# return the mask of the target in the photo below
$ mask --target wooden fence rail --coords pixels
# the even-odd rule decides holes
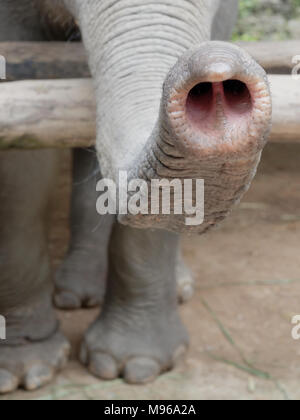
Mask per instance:
[[[0,149],[15,148],[40,148],[53,147],[57,148],[88,147],[94,143],[96,114],[93,85],[90,79],[61,79],[63,80],[31,81],[24,81],[1,84],[0,105]],[[271,75],[270,80],[273,98],[273,126],[271,134],[271,141],[281,141],[300,142],[300,82],[287,75]]]
[[[0,149],[18,148],[22,149],[54,147],[59,148],[86,147],[93,145],[95,137],[95,124],[96,116],[94,94],[84,50],[81,44],[51,43],[26,43],[0,43],[0,54],[6,58],[7,64],[7,81],[20,80],[12,83],[0,82]],[[273,126],[271,134],[271,141],[300,142],[300,80],[291,77],[291,73],[294,66],[293,57],[300,53],[300,41],[289,41],[286,42],[241,43],[269,72],[287,73],[290,75],[270,75],[270,80],[273,99]]]
[[[0,43],[0,55],[6,58],[7,64],[7,76],[8,80],[34,79],[79,78],[85,78],[90,76],[84,49],[81,43],[47,42],[45,47],[45,42],[8,42],[4,43]],[[265,68],[268,73],[277,74],[290,74],[294,66],[293,57],[300,55],[300,41],[261,42],[239,42],[238,44],[244,48]]]

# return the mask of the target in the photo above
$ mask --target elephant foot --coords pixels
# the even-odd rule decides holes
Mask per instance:
[[[74,251],[69,254],[63,264],[57,272],[55,280],[55,289],[54,302],[56,306],[61,309],[68,309],[70,310],[82,308],[90,308],[98,306],[103,302],[105,292],[106,278],[106,261],[104,264],[102,259],[95,255],[87,250]]]
[[[128,314],[121,314],[118,309],[115,313],[110,313],[109,317],[104,316],[94,323],[87,333],[81,347],[80,358],[81,362],[86,365],[92,374],[104,380],[113,380],[122,376],[128,384],[145,384],[153,381],[161,374],[175,367],[185,354],[188,347],[188,336],[176,313],[164,318],[159,314],[147,314],[147,321],[135,320]]]
[[[60,332],[56,332],[55,334],[46,340],[39,342],[34,342],[19,346],[10,346],[0,345],[0,394],[5,394],[15,391],[19,386],[26,390],[31,391],[35,390],[50,382],[53,378],[56,372],[60,370],[67,362],[70,351],[70,347],[66,339]]]

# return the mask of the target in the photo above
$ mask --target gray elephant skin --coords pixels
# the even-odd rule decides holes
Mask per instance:
[[[177,313],[176,278],[189,276],[182,265],[179,247],[179,233],[203,233],[224,219],[248,188],[254,176],[270,128],[271,112],[270,94],[266,75],[261,67],[244,51],[228,42],[237,14],[237,0],[0,0],[0,41],[34,41],[67,40],[70,34],[79,28],[87,53],[97,101],[97,133],[96,150],[76,150],[74,154],[70,249],[65,260],[55,277],[55,288],[52,279],[48,250],[46,222],[49,199],[56,179],[58,158],[56,150],[0,152],[0,314],[5,316],[7,324],[7,340],[0,340],[0,393],[9,393],[21,387],[27,390],[34,390],[49,382],[67,361],[70,348],[57,323],[53,302],[59,307],[69,309],[102,305],[101,314],[84,336],[79,357],[92,373],[102,379],[111,380],[121,376],[129,384],[144,384],[174,367],[188,349],[188,335]],[[154,179],[205,179],[205,220],[200,226],[186,226],[183,215],[99,215],[96,211],[96,184],[101,172],[103,177],[117,181],[119,170],[126,170],[130,179],[140,178],[149,183]]]

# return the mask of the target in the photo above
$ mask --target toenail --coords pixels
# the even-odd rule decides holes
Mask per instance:
[[[24,386],[26,390],[32,391],[49,382],[50,382],[53,376],[53,372],[51,368],[45,365],[33,365],[29,370],[25,376],[24,382]]]
[[[18,381],[17,377],[16,377],[8,371],[6,370],[0,369],[0,394],[3,394],[14,391],[18,386]]]
[[[54,297],[55,304],[58,308],[67,309],[78,309],[81,307],[81,303],[79,298],[71,292],[67,291],[60,291],[62,292],[57,292]]]
[[[90,371],[96,376],[102,378],[100,379],[111,380],[117,378],[119,374],[117,364],[115,360],[110,355],[103,353],[96,353],[92,354],[91,359],[89,366]]]
[[[133,384],[145,384],[150,382],[154,380],[159,375],[161,370],[159,365],[156,361],[149,358],[143,357],[137,357],[128,361],[125,367],[124,372],[124,378],[126,382]]]

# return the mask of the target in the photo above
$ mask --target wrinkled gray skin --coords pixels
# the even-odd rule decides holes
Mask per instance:
[[[235,18],[237,0],[59,0],[0,0],[0,41],[63,39],[62,34],[69,33],[73,15],[81,30],[95,84],[98,107],[97,151],[102,175],[115,179],[119,169],[127,169],[131,177],[141,176],[146,179],[168,177],[204,178],[206,183],[206,216],[203,226],[195,230],[200,233],[222,220],[248,187],[254,175],[269,126],[270,108],[264,72],[243,51],[225,44],[200,44],[204,41],[228,38]],[[79,150],[74,155],[74,182],[71,219],[72,237],[69,254],[57,275],[55,300],[58,306],[65,308],[96,305],[102,299],[104,282],[108,272],[108,285],[101,315],[86,334],[81,349],[80,358],[98,378],[113,379],[121,375],[128,383],[146,383],[174,366],[188,347],[188,336],[177,314],[176,276],[189,277],[179,262],[179,233],[186,230],[180,217],[151,216],[120,218],[116,225],[114,217],[99,218],[95,211],[95,183],[98,178],[95,153]],[[52,288],[45,222],[50,195],[57,170],[57,157],[54,151],[0,153],[0,271],[0,313],[6,316],[8,340],[0,343],[0,393],[10,392],[21,386],[29,390],[35,389],[50,381],[55,373],[66,361],[70,347],[59,331],[51,301]],[[194,116],[199,104],[197,94],[185,115],[180,110],[186,103],[186,93],[201,81],[219,82],[233,78],[244,81],[258,98],[245,129],[232,130],[235,119],[227,116],[225,106],[218,95],[214,130],[208,131],[186,119],[186,115]],[[112,228],[111,242],[106,253]]]

